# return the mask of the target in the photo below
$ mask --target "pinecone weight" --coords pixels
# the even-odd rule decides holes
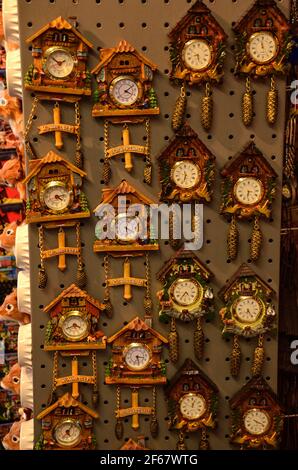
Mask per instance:
[[[230,359],[230,365],[231,373],[232,377],[236,377],[239,375],[241,362],[241,351],[238,337],[236,334],[233,339],[233,347]]]
[[[198,319],[196,328],[194,332],[194,349],[195,355],[198,360],[202,360],[204,353],[204,333],[201,324],[201,319],[202,318]]]
[[[236,220],[234,216],[231,223],[229,230],[227,243],[228,247],[228,256],[230,260],[234,260],[236,259],[238,254],[239,238],[239,233]]]
[[[260,221],[256,218],[254,223],[254,227],[251,240],[250,252],[250,256],[253,261],[257,261],[258,260],[260,256],[263,237],[260,227],[259,222]]]
[[[242,102],[242,116],[243,124],[247,127],[248,127],[252,124],[253,118],[253,95],[250,91],[246,91],[243,95]]]
[[[46,287],[47,283],[47,275],[45,269],[41,268],[39,271],[39,283],[38,287],[41,289],[44,289]]]
[[[182,126],[184,122],[185,112],[186,112],[187,100],[186,94],[184,89],[182,89],[180,95],[176,101],[176,102],[172,119],[172,127],[175,132],[179,131],[179,130]]]
[[[267,118],[268,122],[270,125],[274,125],[276,123],[278,115],[278,91],[275,87],[274,84],[272,88],[268,93],[267,100]]]
[[[175,319],[172,319],[171,326],[171,331],[168,338],[169,340],[169,354],[171,362],[174,364],[178,362],[179,354],[179,336],[176,328],[176,324]]]
[[[254,355],[252,368],[251,372],[253,377],[257,376],[262,374],[263,366],[264,365],[265,353],[263,342],[263,338],[262,335],[259,339],[259,343],[254,352]]]
[[[146,183],[146,184],[151,185],[152,179],[152,165],[147,163],[144,172],[144,179]]]
[[[77,271],[77,284],[79,288],[84,288],[86,286],[87,282],[87,278],[86,273],[83,267],[79,267]]]
[[[108,184],[111,178],[111,169],[109,160],[107,158],[104,160],[103,171],[103,180],[105,184]]]
[[[208,131],[211,129],[213,120],[213,100],[212,95],[203,97],[202,101],[201,120],[201,124],[204,130]]]

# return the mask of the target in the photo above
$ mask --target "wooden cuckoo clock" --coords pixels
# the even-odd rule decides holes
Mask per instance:
[[[267,97],[267,117],[268,123],[272,125],[276,122],[278,115],[278,92],[275,77],[281,74],[286,74],[288,69],[287,63],[292,47],[292,43],[290,35],[290,25],[286,17],[277,5],[275,0],[257,0],[252,7],[240,21],[233,27],[236,38],[236,60],[235,75],[246,78],[246,90],[243,96],[242,103],[242,110],[243,122],[245,126],[251,126],[254,117],[253,94],[251,88],[251,79],[255,79],[262,78],[271,80],[270,90]]]
[[[146,446],[145,441],[145,437],[143,436],[139,436],[136,441],[131,438],[122,446],[120,450],[125,451],[130,451],[137,450],[141,451],[149,450]]]
[[[278,402],[278,398],[264,379],[260,376],[251,379],[230,401],[230,406],[232,413],[231,443],[238,446],[243,450],[251,449],[256,450],[270,450],[277,448],[281,435],[283,427],[283,416],[281,407]]]
[[[100,62],[92,71],[96,78],[98,86],[94,94],[94,104],[92,116],[105,118],[105,159],[103,175],[104,181],[108,183],[111,175],[110,164],[110,159],[115,156],[125,156],[125,169],[130,173],[133,168],[133,153],[146,158],[146,167],[144,173],[145,182],[151,184],[150,129],[150,116],[158,115],[160,111],[158,106],[157,97],[153,85],[153,76],[158,67],[126,41],[122,40],[115,48],[100,49]],[[147,137],[146,145],[132,145],[130,138],[129,123],[139,123],[145,122]],[[110,147],[109,138],[109,122],[116,124],[122,124],[122,129],[123,145],[113,148]]]
[[[129,302],[132,298],[132,286],[146,288],[145,307],[146,311],[149,315],[152,309],[152,305],[150,289],[150,277],[149,252],[159,250],[158,241],[150,225],[149,216],[149,206],[155,202],[139,192],[124,179],[117,188],[113,189],[106,188],[102,190],[103,197],[100,203],[94,211],[95,214],[99,219],[95,230],[96,240],[94,244],[94,252],[99,253],[105,253],[105,258],[106,294],[104,302],[107,308],[107,311],[111,313],[111,306],[109,288],[117,286],[124,286],[124,300]],[[146,255],[146,279],[133,278],[131,274],[131,265],[130,258],[142,256]],[[122,278],[114,279],[109,279],[109,256],[124,258],[124,273]]]
[[[252,375],[256,376],[262,373],[265,355],[264,344],[265,334],[276,328],[277,318],[275,307],[272,303],[272,299],[275,295],[274,290],[264,281],[249,267],[244,263],[222,289],[218,294],[225,305],[220,311],[220,316],[224,326],[223,335],[233,335],[233,346],[230,363],[232,376],[237,377],[240,371],[241,359],[241,351],[239,341],[239,337],[248,338],[258,337],[258,344],[254,353],[252,369]]]
[[[223,29],[213,15],[207,6],[201,0],[197,0],[187,13],[169,34],[170,44],[170,58],[172,63],[171,80],[181,86],[181,93],[177,101],[172,121],[173,131],[177,131],[183,123],[187,104],[186,90],[186,86],[198,86],[205,85],[205,96],[202,102],[201,124],[206,131],[211,128],[213,119],[213,110],[212,85],[217,84],[222,80],[224,73],[223,68],[226,52],[225,54],[227,36]]]
[[[258,149],[252,141],[243,151],[228,162],[221,172],[221,174],[224,179],[222,186],[222,197],[221,214],[225,215],[230,222],[230,226],[228,238],[228,255],[231,260],[236,259],[238,254],[239,236],[237,225],[237,220],[253,221],[253,229],[250,247],[250,258],[254,261],[259,259],[262,242],[262,234],[259,222],[260,218],[270,219],[272,211],[272,204],[274,200],[276,191],[276,182],[277,174],[267,161],[259,149]]]
[[[158,156],[162,189],[160,200],[166,202],[172,202],[185,203],[197,201],[203,203],[207,203],[211,201],[213,190],[213,185],[215,173],[215,158],[199,138],[198,136],[189,125],[185,124],[177,133],[165,150]]]
[[[99,417],[98,413],[94,411],[82,403],[73,398],[70,393],[66,393],[54,403],[41,412],[36,419],[41,420],[42,428],[42,433],[36,445],[37,450],[93,450],[96,445],[96,439],[93,430],[93,421]]]
[[[177,445],[177,450],[186,450],[185,437],[186,433],[201,431],[201,438],[199,450],[209,450],[209,445],[207,431],[215,428],[217,423],[216,418],[219,392],[217,387],[197,365],[190,359],[186,359],[183,365],[169,382],[166,388],[166,394],[168,403],[169,429],[179,431],[179,439]]]
[[[169,341],[152,328],[152,320],[148,316],[144,321],[137,317],[108,339],[108,342],[112,348],[112,356],[106,370],[105,384],[117,385],[117,401],[116,418],[117,420],[115,432],[118,439],[122,439],[123,435],[123,424],[122,419],[129,416],[132,416],[132,428],[136,430],[139,429],[139,415],[147,415],[151,416],[151,421],[150,428],[152,436],[156,438],[158,431],[158,423],[156,413],[156,386],[165,384],[167,380],[166,377],[166,368],[165,364],[162,360],[162,354],[163,348]],[[152,387],[153,395],[153,402],[152,407],[147,406],[143,407],[139,405],[139,396],[138,389]],[[132,392],[132,406],[127,409],[121,408],[121,387],[129,387]]]
[[[64,290],[48,305],[44,308],[44,312],[50,314],[50,320],[48,323],[46,331],[46,343],[44,349],[46,351],[91,350],[106,349],[106,337],[99,326],[100,317],[105,308],[105,306],[91,296],[86,292],[80,289],[73,283],[71,286]]]
[[[176,325],[176,319],[188,323],[195,321],[196,325],[194,332],[194,351],[197,358],[202,359],[204,351],[204,335],[202,327],[202,319],[205,315],[211,317],[214,312],[214,296],[212,288],[209,285],[209,280],[214,276],[200,261],[192,251],[188,251],[180,250],[166,263],[157,275],[158,280],[163,284],[162,290],[157,293],[160,306],[159,317],[161,322],[166,322],[171,318],[171,331],[169,335],[170,357],[172,362],[177,363],[179,356],[179,337]]]
[[[83,179],[87,174],[58,155],[51,151],[47,155],[40,159],[31,161],[29,167],[29,173],[23,182],[27,184],[27,190],[28,196],[26,206],[26,219],[27,223],[41,223],[39,230],[39,244],[41,256],[40,287],[45,287],[46,283],[46,277],[44,265],[44,261],[49,258],[58,256],[59,260],[58,267],[62,272],[66,270],[66,255],[73,255],[77,257],[78,261],[78,281],[83,286],[84,274],[81,249],[80,230],[80,220],[90,216],[87,200],[85,194],[81,190]],[[46,250],[44,244],[44,228],[58,230],[58,248],[54,250]],[[68,227],[76,227],[76,238],[77,246],[72,248],[65,246],[65,233],[64,229]]]
[[[46,25],[26,40],[31,45],[33,61],[25,76],[25,89],[36,92],[25,133],[25,137],[28,155],[35,156],[31,145],[28,140],[32,122],[39,100],[48,100],[54,102],[53,115],[53,122],[39,127],[39,134],[51,133],[55,134],[55,144],[58,149],[63,148],[63,133],[69,133],[76,136],[76,164],[81,167],[82,161],[80,130],[80,116],[79,101],[83,95],[91,95],[91,74],[87,67],[89,51],[94,46],[77,30],[75,17],[67,21],[63,17],[58,17]],[[60,102],[74,103],[75,107],[75,124],[62,124]]]

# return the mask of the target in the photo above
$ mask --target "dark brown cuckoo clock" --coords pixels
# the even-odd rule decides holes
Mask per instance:
[[[47,155],[40,159],[30,161],[29,166],[29,173],[24,182],[27,186],[27,190],[28,196],[26,206],[26,219],[27,223],[39,223],[39,244],[41,259],[40,277],[39,281],[41,289],[45,287],[47,281],[44,264],[44,260],[54,257],[59,257],[58,268],[62,272],[66,270],[66,255],[73,255],[77,257],[78,263],[78,282],[82,288],[85,283],[85,278],[83,266],[80,232],[80,220],[90,216],[87,199],[82,190],[83,179],[87,174],[54,152],[50,151]],[[45,229],[54,229],[58,230],[58,248],[51,250],[45,249],[44,234]],[[76,243],[76,247],[66,247],[66,241],[65,228],[70,228],[75,226]]]
[[[194,349],[195,355],[198,359],[202,359],[204,352],[204,334],[202,326],[202,321],[203,317],[212,318],[214,311],[214,294],[209,282],[213,275],[201,262],[193,252],[181,249],[168,261],[164,265],[157,275],[158,280],[162,283],[163,287],[157,294],[160,309],[159,314],[159,318],[161,322],[171,322],[171,330],[169,336],[170,358],[173,363],[177,363],[179,356],[179,336],[177,331],[176,320],[188,323],[195,322],[194,335]]]
[[[283,416],[281,406],[279,405],[277,396],[263,378],[260,376],[251,379],[230,401],[230,407],[232,412],[231,427],[231,443],[235,445],[240,446],[242,450],[250,449],[259,450],[271,450],[277,447],[280,439],[283,427]]]
[[[105,117],[105,158],[103,178],[107,184],[111,175],[110,158],[125,155],[125,169],[130,173],[133,168],[133,155],[145,156],[146,164],[144,175],[145,180],[149,185],[151,181],[150,132],[150,116],[158,115],[160,111],[158,105],[157,97],[153,85],[154,72],[157,70],[157,66],[125,40],[121,40],[115,48],[100,49],[100,62],[92,71],[96,78],[97,88],[94,94],[94,105],[92,113],[94,117]],[[130,132],[128,124],[139,123],[145,122],[147,137],[146,145],[132,145]],[[117,147],[111,148],[109,141],[109,122],[123,125],[122,132],[123,144]]]
[[[96,240],[94,244],[94,252],[104,254],[105,256],[104,267],[106,279],[106,293],[104,302],[107,307],[107,311],[111,313],[110,288],[113,287],[122,286],[124,290],[124,299],[128,302],[132,300],[132,287],[139,287],[147,289],[144,304],[147,314],[151,313],[152,307],[152,303],[150,289],[150,275],[149,252],[159,250],[159,246],[158,241],[149,217],[150,206],[154,201],[137,190],[124,179],[115,189],[106,188],[102,190],[102,199],[100,203],[94,211],[95,215],[99,219],[96,226],[95,231]],[[131,258],[145,256],[146,274],[146,279],[134,278],[131,273],[132,268],[131,263]],[[124,269],[122,278],[111,279],[109,275],[110,265],[109,255],[115,258],[120,258],[124,259]]]
[[[162,188],[160,201],[184,203],[197,201],[203,203],[207,203],[211,201],[213,190],[213,185],[215,174],[215,158],[209,149],[208,149],[189,125],[185,124],[176,134],[175,136],[158,158],[159,164],[160,177]]]
[[[262,78],[271,80],[271,84],[267,99],[267,119],[269,124],[274,124],[278,116],[278,93],[275,76],[280,75],[285,75],[288,70],[288,58],[293,46],[290,34],[290,24],[284,14],[277,5],[276,0],[257,0],[243,18],[241,18],[233,28],[236,38],[236,60],[235,75],[246,78],[246,90],[243,96],[242,103],[242,108],[243,122],[246,127],[252,124],[254,114],[253,95],[251,88],[251,79],[255,79]]]
[[[183,123],[187,104],[186,91],[187,85],[192,86],[196,86],[205,85],[205,96],[202,102],[202,107],[201,122],[204,129],[208,131],[211,127],[213,118],[213,111],[212,86],[221,82],[224,74],[223,67],[226,54],[225,52],[227,36],[217,20],[212,14],[209,8],[204,4],[202,0],[197,0],[187,13],[169,34],[170,44],[170,58],[172,63],[171,80],[181,86],[181,93],[177,101],[172,121],[173,130],[177,131]]]
[[[230,363],[231,373],[232,377],[237,377],[239,373],[241,364],[241,353],[239,337],[247,339],[258,337],[258,342],[254,354],[252,364],[252,375],[254,376],[262,374],[265,356],[264,343],[266,334],[276,329],[277,323],[277,317],[276,310],[272,302],[275,293],[273,289],[263,280],[247,265],[243,264],[220,291],[218,295],[225,305],[220,311],[220,316],[224,326],[223,333],[224,337],[233,336],[233,346]]]
[[[153,437],[156,437],[158,430],[158,424],[156,414],[156,386],[165,384],[167,382],[166,373],[166,366],[162,359],[163,348],[169,341],[152,328],[152,319],[148,317],[143,320],[137,317],[108,339],[108,344],[110,344],[112,349],[112,356],[106,369],[105,384],[117,385],[116,430],[116,435],[119,440],[123,437],[123,424],[122,419],[129,416],[132,416],[132,428],[136,430],[139,429],[139,415],[147,415],[151,416],[151,423],[150,428]],[[139,403],[139,389],[148,387],[152,388],[153,394],[153,402],[152,406],[142,407]],[[132,401],[131,408],[125,409],[121,408],[121,387],[129,387],[132,392]]]
[[[218,405],[219,393],[218,388],[196,364],[190,359],[186,359],[183,365],[169,382],[166,388],[166,395],[168,403],[168,408],[169,426],[170,430],[175,430],[179,431],[179,439],[177,445],[177,450],[186,450],[185,435],[191,432],[197,432],[201,431],[201,439],[199,447],[200,450],[209,450],[209,445],[207,431],[214,429],[217,424],[216,418]]]
[[[70,393],[66,393],[54,403],[41,412],[36,419],[41,420],[42,428],[42,433],[35,446],[36,450],[93,450],[96,445],[96,439],[93,430],[93,421],[99,417],[98,413],[94,411],[82,403],[72,397]]]
[[[237,220],[241,220],[253,222],[253,229],[250,246],[250,256],[251,260],[255,261],[259,259],[263,236],[261,231],[259,222],[261,218],[270,220],[272,212],[272,204],[275,198],[277,174],[260,151],[252,141],[243,151],[226,164],[221,173],[224,180],[222,186],[222,197],[221,212],[230,222],[230,226],[228,238],[228,255],[231,260],[236,259],[238,254],[239,236],[239,232],[237,226]]]

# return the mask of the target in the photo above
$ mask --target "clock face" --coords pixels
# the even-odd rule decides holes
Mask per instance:
[[[261,313],[261,306],[258,300],[252,297],[244,297],[239,299],[236,303],[235,310],[236,315],[239,321],[243,323],[253,323],[257,321]]]
[[[54,212],[58,212],[65,211],[69,207],[71,200],[71,192],[67,188],[64,183],[56,181],[51,181],[53,182],[48,183],[44,189],[42,193],[42,199],[47,208]]]
[[[141,90],[139,84],[135,80],[128,76],[123,76],[115,78],[111,84],[109,93],[111,97],[115,104],[120,106],[127,107],[134,105],[139,99],[141,94]]]
[[[245,178],[240,178],[236,183],[234,192],[237,200],[241,204],[250,206],[258,204],[261,200],[263,196],[264,191],[263,189],[263,185],[260,180],[252,177],[247,177]]]
[[[148,365],[151,359],[151,354],[149,349],[145,345],[137,343],[133,343],[128,346],[124,352],[124,356],[125,362],[128,368],[133,371],[141,371],[145,369]]]
[[[196,71],[202,71],[206,69],[211,64],[212,60],[212,49],[210,45],[204,40],[195,39],[187,42],[184,47],[182,54],[183,60],[186,66],[190,69]]]
[[[263,410],[257,409],[251,409],[245,414],[244,419],[244,426],[247,432],[255,436],[259,436],[266,433],[270,429],[271,423],[271,419],[267,412]]]
[[[71,419],[65,419],[55,427],[54,434],[55,439],[58,444],[64,447],[74,447],[80,443],[81,439],[81,428],[80,424],[76,421]]]
[[[184,189],[192,189],[197,185],[200,180],[201,174],[200,168],[192,162],[188,161],[182,161],[176,163],[172,171],[172,180],[179,188]]]
[[[265,64],[270,62],[277,56],[278,50],[278,43],[277,39],[271,32],[265,31],[261,31],[252,35],[248,43],[248,52],[254,62],[258,64]]]
[[[178,305],[188,307],[196,303],[202,293],[202,287],[193,279],[178,279],[173,285],[171,292],[171,297]]]
[[[206,411],[207,407],[205,398],[201,394],[197,394],[189,393],[181,398],[180,403],[180,410],[183,417],[189,420],[193,420],[198,419],[202,417]]]
[[[140,221],[138,217],[130,217],[125,214],[120,214],[116,217],[115,224],[115,235],[117,240],[123,243],[131,243],[137,240],[140,236],[139,231],[139,227]]]
[[[60,79],[64,79],[68,77],[72,73],[74,66],[74,60],[71,54],[67,49],[62,48],[58,48],[54,47],[56,48],[51,48],[47,51],[46,56],[46,72],[55,78]]]
[[[67,316],[61,319],[61,329],[64,336],[67,340],[72,341],[80,341],[88,335],[89,329],[89,325],[87,319],[83,317],[81,313],[76,311],[72,311],[67,314]]]

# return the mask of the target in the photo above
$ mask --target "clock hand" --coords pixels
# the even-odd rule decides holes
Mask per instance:
[[[254,421],[255,423],[260,425],[263,426],[263,423],[260,422],[254,419]]]

